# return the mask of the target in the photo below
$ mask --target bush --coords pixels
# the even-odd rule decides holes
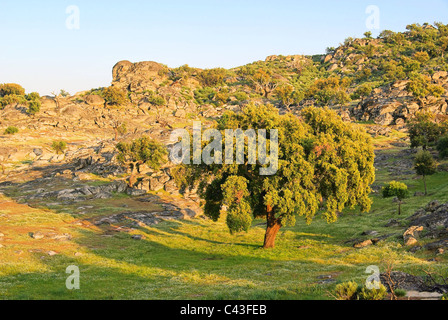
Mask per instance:
[[[36,100],[40,100],[41,97],[40,97],[39,93],[35,92],[31,92],[33,93],[28,94],[25,96],[26,100],[31,101]]]
[[[52,145],[52,149],[58,154],[63,153],[66,148],[67,145],[65,141],[53,141]]]
[[[439,153],[440,158],[448,158],[448,135],[446,135],[439,139],[439,140],[437,144],[437,149]]]
[[[13,126],[9,126],[9,127],[5,129],[4,134],[8,134],[12,135],[18,132],[19,130],[18,128]]]
[[[32,100],[28,102],[28,111],[27,109],[28,114],[34,115],[35,114],[40,111],[41,104],[40,100]]]
[[[7,95],[1,98],[0,99],[0,103],[2,107],[13,104],[25,104],[26,102],[26,100],[24,96],[13,94],[9,94],[11,95]]]
[[[347,282],[336,285],[335,290],[335,295],[337,300],[355,300],[356,298],[357,293],[358,289],[358,284],[355,282]]]
[[[362,288],[362,289],[359,294],[359,299],[362,300],[383,300],[387,295],[387,290],[385,286],[380,283],[379,284],[379,289],[374,289],[376,288],[371,289],[365,288],[367,287]]]
[[[211,69],[205,70],[200,73],[198,78],[199,78],[200,83],[205,87],[213,87],[223,83],[225,77],[227,73],[226,69],[220,68],[214,68],[216,69]]]
[[[407,293],[404,289],[397,289],[395,290],[394,291],[395,295],[398,297],[405,297]]]
[[[120,106],[125,104],[129,102],[126,91],[117,87],[116,87],[111,86],[104,89],[103,90],[101,96],[105,99],[108,104],[113,105]]]
[[[380,282],[379,287],[379,289],[368,289],[364,287],[359,294],[359,299],[362,300],[383,300],[387,295],[387,290],[385,286],[383,286]]]
[[[2,97],[10,95],[16,95],[21,96],[25,95],[25,89],[21,86],[17,84],[12,83],[8,83],[6,84],[1,84],[0,87],[0,97]]]

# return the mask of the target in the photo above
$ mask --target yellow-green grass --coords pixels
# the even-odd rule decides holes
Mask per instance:
[[[403,220],[432,199],[448,201],[447,173],[439,173],[429,178],[430,193],[429,197],[411,197],[404,202],[402,216],[396,215],[396,203],[373,194],[374,203],[370,213],[362,214],[355,210],[346,210],[337,223],[329,225],[318,216],[310,226],[299,219],[295,227],[284,227],[279,233],[276,248],[272,250],[261,250],[264,233],[263,221],[257,220],[249,232],[236,235],[229,235],[223,216],[217,223],[200,218],[187,221],[173,221],[145,227],[129,232],[111,232],[78,220],[75,214],[64,213],[42,209],[34,209],[5,197],[0,199],[0,232],[5,234],[0,251],[0,298],[5,299],[330,299],[328,292],[335,284],[319,284],[318,276],[330,274],[337,276],[337,281],[355,280],[362,285],[368,275],[364,273],[367,266],[377,265],[384,270],[385,262],[393,257],[397,269],[420,274],[423,269],[434,268],[444,271],[445,255],[438,256],[438,262],[427,262],[433,254],[425,252],[414,255],[408,252],[402,245],[401,235],[404,227],[385,228],[385,224],[392,218]],[[362,238],[361,232],[374,229],[382,234],[395,234],[385,241],[363,249],[354,249],[348,239]],[[70,264],[79,266],[81,274],[81,290],[69,290],[65,288],[66,269]],[[72,234],[73,238],[69,242],[30,238],[28,233],[38,231]],[[412,191],[421,190],[424,184],[419,180],[413,180]],[[131,234],[140,234],[144,236],[144,240],[133,240]],[[49,256],[47,251],[55,251],[59,255]]]

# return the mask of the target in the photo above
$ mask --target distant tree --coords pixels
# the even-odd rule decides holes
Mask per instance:
[[[57,153],[55,154],[62,154],[66,148],[67,146],[66,142],[61,140],[59,141],[53,141],[52,145],[52,149]]]
[[[329,78],[315,80],[313,84],[309,87],[305,94],[305,98],[313,98],[318,105],[325,106],[341,105],[345,104],[350,101],[350,98],[346,91],[350,83],[350,78],[329,77]]]
[[[437,150],[439,153],[439,157],[443,159],[446,158],[448,158],[448,135],[445,135],[438,140],[437,146]]]
[[[61,88],[59,95],[63,97],[67,97],[70,96],[70,93],[62,89]]]
[[[415,97],[419,99],[423,98],[429,95],[436,97],[440,97],[445,91],[445,90],[442,86],[431,83],[431,79],[428,77],[417,73],[413,73],[410,78],[411,78],[406,87],[406,90],[411,93]]]
[[[364,37],[368,39],[371,39],[372,37],[372,32],[368,31],[364,33]]]
[[[279,83],[276,79],[274,79],[270,73],[262,69],[259,69],[250,79],[255,88],[261,92],[262,92],[265,98],[268,98],[270,93],[272,92],[278,87]]]
[[[416,52],[414,55],[414,59],[418,61],[422,64],[424,64],[430,60],[430,57],[427,52],[423,51],[419,51],[421,52]]]
[[[225,205],[227,209],[227,225],[231,233],[245,231],[249,229],[254,218],[265,218],[267,223],[263,248],[274,248],[277,234],[281,227],[294,225],[298,216],[303,216],[309,224],[318,212],[330,223],[336,221],[339,213],[346,207],[360,206],[362,212],[370,211],[371,201],[369,197],[370,187],[374,180],[374,156],[371,138],[359,127],[345,122],[333,111],[326,108],[309,107],[302,110],[300,118],[289,114],[279,116],[278,109],[270,105],[248,105],[240,113],[228,112],[219,120],[217,127],[224,137],[227,129],[257,130],[264,129],[269,133],[271,129],[278,129],[278,170],[272,175],[260,175],[260,169],[269,167],[257,161],[255,165],[249,163],[247,154],[241,160],[241,164],[216,164],[186,165],[177,174],[181,183],[180,187],[191,188],[199,185],[199,194],[205,199],[204,214],[217,222]],[[245,141],[245,151],[248,145]]]
[[[362,102],[364,99],[364,98],[370,95],[373,89],[372,88],[369,84],[364,83],[364,84],[361,85],[357,87],[354,93],[354,97],[356,98],[357,97],[361,98]]]
[[[437,164],[433,157],[429,151],[421,151],[417,153],[417,154],[414,161],[414,167],[416,171],[417,174],[422,176],[423,178],[425,190],[425,195],[427,195],[427,191],[426,176],[431,175],[433,175],[437,170]]]
[[[40,111],[41,104],[40,100],[32,100],[28,102],[28,111],[27,109],[28,114],[33,115],[34,115]]]
[[[428,112],[418,112],[413,119],[408,122],[407,125],[408,132],[411,142],[411,148],[416,148],[421,147],[425,150],[431,145],[437,141],[441,134],[441,127],[435,122],[434,115]]]
[[[129,143],[123,142],[118,143],[116,147],[119,152],[117,158],[120,162],[128,166],[131,171],[131,174],[128,181],[129,187],[133,187],[137,181],[137,177],[139,172],[139,165],[146,164],[151,168],[156,170],[160,168],[161,164],[167,153],[165,146],[154,140],[144,135],[143,137],[136,139]]]
[[[292,85],[284,85],[277,87],[274,92],[276,95],[280,100],[283,106],[289,109],[290,106],[294,104],[298,104],[304,97],[303,93],[298,93],[300,92],[296,91]]]
[[[111,105],[120,106],[125,104],[129,102],[129,100],[127,96],[127,92],[123,89],[117,87],[111,86],[103,89],[102,95],[106,102]]]
[[[382,194],[384,198],[395,197],[398,199],[398,214],[401,215],[401,205],[403,200],[409,196],[408,188],[406,184],[405,184],[401,182],[393,181],[388,184],[382,189]]]
[[[30,101],[35,100],[40,100],[41,98],[39,94],[40,93],[34,92],[32,92],[30,93],[25,96],[26,100]]]
[[[21,86],[19,84],[11,83],[7,83],[3,84],[0,84],[0,97],[5,97],[3,96],[11,95],[24,96],[25,94],[25,89]]]
[[[225,78],[227,74],[227,70],[223,68],[213,68],[215,69],[211,69],[203,70],[203,71],[199,73],[198,78],[201,84],[205,87],[213,87],[223,83]]]

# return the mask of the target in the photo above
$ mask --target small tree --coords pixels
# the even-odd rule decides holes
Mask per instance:
[[[279,84],[277,80],[272,77],[270,73],[262,69],[259,69],[250,79],[253,84],[257,90],[258,90],[263,94],[265,98],[268,98],[269,94],[276,89]]]
[[[425,190],[425,195],[427,195],[427,191],[426,176],[431,175],[433,175],[437,170],[437,164],[430,152],[426,151],[420,151],[416,156],[414,162],[414,166],[417,173],[417,174],[422,176],[423,178]]]
[[[27,109],[28,114],[33,115],[34,115],[40,111],[41,104],[40,100],[32,100],[28,102],[28,111]]]
[[[448,158],[448,135],[446,135],[439,139],[439,140],[437,144],[437,150],[439,153],[439,157],[443,159],[446,158]]]
[[[361,128],[345,122],[333,111],[326,108],[309,107],[302,110],[300,118],[290,114],[279,115],[278,109],[270,105],[248,105],[240,113],[228,112],[218,121],[217,128],[224,137],[226,130],[278,130],[278,158],[272,155],[271,164],[278,163],[278,170],[272,175],[263,175],[261,169],[267,170],[266,165],[257,160],[250,164],[249,155],[242,155],[240,164],[216,164],[186,165],[177,175],[183,187],[193,188],[198,185],[199,194],[205,201],[204,214],[216,222],[220,218],[223,206],[227,207],[227,225],[231,233],[245,231],[250,227],[254,218],[266,218],[266,229],[263,248],[274,248],[276,236],[281,227],[294,225],[298,216],[303,216],[309,224],[318,212],[330,223],[337,221],[338,215],[345,207],[353,208],[359,205],[361,211],[368,212],[371,206],[370,187],[374,180],[374,153],[371,139]],[[244,145],[244,150],[249,150],[249,140]]]
[[[398,199],[398,214],[401,215],[401,205],[403,200],[408,197],[409,194],[407,185],[403,183],[395,181],[392,181],[382,189],[382,194],[384,198],[395,197]]]
[[[133,187],[137,181],[137,176],[139,172],[139,165],[146,164],[153,169],[159,169],[162,161],[165,157],[167,153],[166,149],[163,145],[152,139],[146,136],[144,136],[129,143],[123,142],[117,144],[116,147],[119,152],[117,158],[120,162],[128,166],[131,171],[131,174],[128,181],[129,187]]]
[[[407,127],[409,136],[411,141],[411,147],[416,148],[421,146],[425,151],[428,146],[435,143],[441,134],[442,128],[435,122],[434,115],[428,112],[418,112],[412,120],[407,123]]]
[[[52,145],[52,149],[57,153],[55,154],[62,154],[66,148],[67,146],[66,142],[61,140],[59,141],[53,141]]]
[[[364,99],[364,98],[370,95],[373,89],[372,88],[369,84],[363,84],[359,86],[358,86],[355,91],[354,94],[354,98],[361,98],[362,102]]]
[[[111,105],[120,106],[126,104],[129,100],[127,96],[127,92],[124,90],[117,87],[110,86],[110,87],[105,88],[102,93],[103,98],[107,101],[107,103]]]
[[[364,33],[365,38],[370,39],[372,38],[372,32],[368,31]]]

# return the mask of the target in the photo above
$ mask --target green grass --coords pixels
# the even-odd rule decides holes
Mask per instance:
[[[402,235],[406,224],[406,218],[433,199],[448,202],[448,172],[428,176],[429,195],[425,197],[409,197],[402,206],[403,215],[397,216],[397,205],[390,200],[372,193],[373,205],[370,213],[360,213],[358,209],[344,211],[336,223],[328,224],[318,215],[310,226],[299,218],[295,227],[284,227],[279,232],[275,250],[260,249],[264,235],[263,220],[256,220],[248,233],[230,235],[223,216],[217,223],[200,218],[182,221],[166,221],[154,226],[146,226],[125,232],[117,232],[116,226],[99,227],[86,223],[75,213],[75,206],[91,205],[95,207],[85,216],[90,217],[108,215],[118,212],[117,206],[121,203],[132,205],[132,199],[118,194],[113,200],[97,200],[66,207],[32,208],[6,197],[0,198],[0,231],[6,235],[0,242],[4,247],[0,249],[0,299],[254,299],[332,299],[329,293],[338,282],[353,281],[363,285],[368,275],[365,271],[368,265],[378,265],[383,272],[387,261],[394,259],[396,269],[422,275],[424,269],[432,268],[447,273],[447,254],[437,256],[436,261],[429,262],[435,255],[429,252],[410,253],[403,245]],[[368,230],[375,230],[382,234],[392,234],[389,238],[373,246],[361,249],[353,249],[351,239],[367,239],[360,234]],[[37,230],[72,234],[71,241],[38,240],[30,238],[29,233]],[[66,269],[70,264],[80,267],[80,290],[65,289]],[[423,182],[412,175],[403,180],[409,184],[411,193],[423,190]],[[387,182],[391,178],[386,171],[377,170],[377,183]],[[320,284],[319,276],[332,274],[337,282]],[[388,228],[384,225],[392,218],[402,221],[403,226]],[[144,236],[143,240],[135,240],[130,237],[136,233]],[[47,255],[50,250],[58,252],[55,256]]]

